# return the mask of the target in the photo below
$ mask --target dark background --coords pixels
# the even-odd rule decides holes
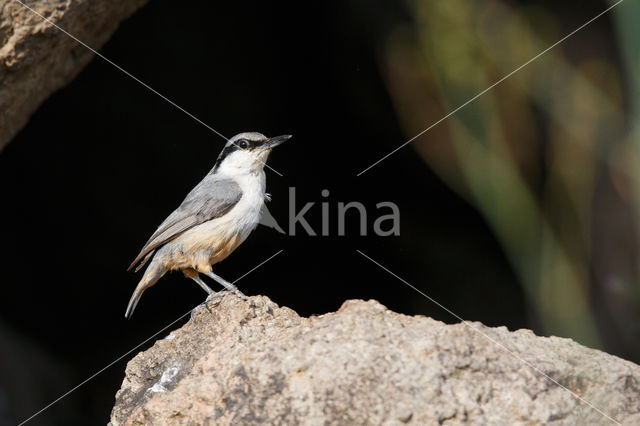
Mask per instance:
[[[247,295],[263,294],[305,316],[334,311],[348,298],[376,299],[396,312],[427,315],[448,323],[459,321],[357,253],[363,251],[463,318],[512,329],[526,327],[543,334],[525,300],[517,278],[493,234],[476,210],[442,183],[409,145],[359,178],[356,174],[405,140],[378,66],[376,44],[395,25],[411,19],[401,2],[377,2],[369,7],[358,2],[179,2],[154,0],[125,22],[100,52],[229,138],[240,131],[259,131],[268,135],[293,134],[294,138],[274,151],[268,163],[285,176],[267,170],[267,187],[274,199],[268,206],[279,223],[286,228],[288,187],[296,187],[297,203],[317,202],[306,217],[318,233],[321,227],[320,201],[330,202],[332,235],[310,237],[299,227],[294,238],[260,226],[233,255],[213,270],[232,281],[281,249],[282,253],[237,283]],[[125,271],[150,234],[212,166],[225,141],[97,57],[73,82],[46,101],[24,129],[0,155],[0,196],[3,201],[2,288],[0,322],[8,339],[16,344],[17,371],[24,375],[4,401],[23,396],[22,407],[13,414],[21,421],[204,300],[203,290],[178,273],[169,274],[145,294],[131,321],[123,319],[126,304],[141,275]],[[33,420],[32,424],[93,424],[106,423],[127,362],[137,350]],[[369,208],[368,230],[371,235],[379,201],[394,201],[401,209],[401,235],[397,237],[358,236],[356,216],[348,216],[346,237],[337,237],[336,204],[358,200]],[[571,28],[603,9],[603,1],[582,2],[580,11],[543,2]],[[610,22],[606,16],[591,30],[608,35]],[[323,188],[331,192],[326,200],[319,195]],[[425,117],[425,127],[440,117]]]

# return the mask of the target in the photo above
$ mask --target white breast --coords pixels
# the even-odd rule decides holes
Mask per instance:
[[[165,247],[172,249],[169,255],[175,268],[192,268],[204,273],[210,271],[212,265],[227,257],[239,245],[243,242],[258,224],[260,217],[260,211],[264,202],[265,192],[265,180],[264,171],[257,174],[249,174],[233,177],[242,190],[242,196],[236,205],[223,216],[196,226],[185,232]]]
[[[230,224],[235,225],[242,241],[246,238],[249,234],[258,224],[260,217],[260,213],[265,197],[266,181],[264,172],[261,171],[257,174],[249,174],[232,177],[239,185],[242,191],[242,196],[239,202],[225,215],[225,219],[228,219]]]

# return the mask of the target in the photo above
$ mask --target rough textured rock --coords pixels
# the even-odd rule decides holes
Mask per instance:
[[[264,296],[252,297],[247,302],[229,294],[218,305],[200,309],[189,322],[131,360],[111,416],[111,425],[174,424],[477,424],[610,424],[614,423],[522,362],[526,360],[624,425],[640,425],[640,367],[602,352],[584,347],[568,339],[538,337],[528,330],[510,332],[505,328],[489,328],[477,323],[447,325],[429,318],[404,316],[390,311],[375,301],[347,301],[338,312],[302,319],[293,310],[279,307]],[[520,360],[489,340],[485,335],[513,351]]]
[[[14,0],[0,0],[0,150],[24,126],[30,116],[49,95],[72,80],[75,76],[93,57],[93,53]],[[142,5],[146,0],[58,0],[37,1],[19,0],[24,3],[80,40],[97,50],[108,40],[120,22]]]

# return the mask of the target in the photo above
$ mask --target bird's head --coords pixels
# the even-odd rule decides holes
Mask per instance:
[[[219,156],[215,165],[214,171],[231,175],[249,173],[259,173],[263,168],[267,160],[269,154],[273,148],[291,138],[291,135],[285,135],[269,138],[260,133],[254,132],[245,132],[237,135],[229,139]]]

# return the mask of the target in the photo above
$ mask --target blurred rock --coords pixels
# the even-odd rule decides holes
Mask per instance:
[[[293,310],[279,307],[264,296],[251,297],[247,302],[228,294],[218,304],[199,309],[190,321],[130,361],[111,416],[111,425],[172,424],[478,424],[613,424],[610,420],[547,379],[523,362],[528,362],[623,424],[640,424],[640,366],[604,353],[584,347],[568,339],[538,337],[528,330],[510,332],[505,328],[489,328],[477,323],[448,325],[426,317],[401,315],[390,311],[375,301],[348,300],[338,312],[302,319]]]
[[[70,82],[94,56],[92,52],[72,39],[14,0],[0,0],[0,150],[4,147],[25,124],[30,116],[45,99],[56,90]],[[72,1],[66,0],[30,1],[20,1],[94,49],[99,50],[116,29],[119,23],[144,4],[147,0],[80,0]]]

